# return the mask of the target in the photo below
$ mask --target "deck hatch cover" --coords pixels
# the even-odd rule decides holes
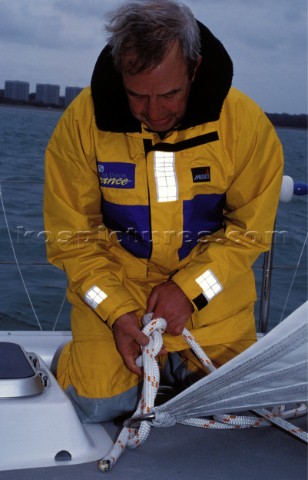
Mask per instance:
[[[25,397],[41,393],[44,389],[39,372],[35,368],[30,361],[26,353],[20,345],[9,342],[0,342],[0,398],[6,398]]]

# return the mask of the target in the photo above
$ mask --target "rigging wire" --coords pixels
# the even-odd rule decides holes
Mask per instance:
[[[4,203],[3,198],[2,192],[1,183],[17,183],[15,182],[5,182],[1,181],[0,184],[0,200],[4,216],[7,231],[15,262],[0,262],[1,265],[16,265],[23,285],[28,299],[33,313],[38,325],[40,330],[43,331],[42,327],[35,309],[30,297],[30,295],[28,290],[19,265],[29,265],[50,266],[49,262],[19,262],[16,253],[10,231]],[[66,291],[62,301],[56,318],[53,326],[52,331],[55,331],[56,327],[64,306],[66,298]],[[40,183],[38,182],[31,182],[34,183]]]
[[[296,268],[293,275],[291,283],[289,289],[283,308],[279,322],[280,323],[282,322],[284,314],[286,307],[295,279],[297,272],[299,269],[299,265],[304,252],[305,246],[307,242],[308,233],[307,233],[301,250],[297,264]]]
[[[66,292],[65,292],[60,308],[55,321],[52,331],[55,331],[56,327],[62,311],[64,305],[66,300]]]
[[[1,183],[0,181],[0,200],[3,211],[4,219],[9,239],[12,250],[16,265],[18,271],[29,302],[33,313],[37,323],[40,330],[43,331],[41,324],[37,315],[28,290],[22,273],[20,267],[16,253],[12,238],[9,227],[8,219],[7,218],[6,211],[3,199]]]

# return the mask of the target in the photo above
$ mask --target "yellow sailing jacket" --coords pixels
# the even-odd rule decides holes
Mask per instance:
[[[48,259],[68,273],[69,291],[83,299],[90,289],[97,285],[104,298],[95,308],[96,313],[111,326],[115,319],[125,312],[144,309],[146,305],[125,287],[125,279],[136,280],[140,289],[145,289],[147,297],[150,287],[171,277],[192,301],[203,293],[202,285],[195,280],[210,269],[222,290],[201,310],[192,317],[193,328],[198,328],[229,316],[256,299],[251,267],[259,254],[269,248],[281,183],[282,161],[281,146],[270,123],[255,103],[233,88],[225,100],[219,121],[212,122],[183,131],[173,132],[162,142],[158,135],[144,131],[126,134],[103,132],[96,128],[90,89],[85,89],[76,101],[67,109],[48,146],[46,157],[45,217],[48,236]],[[241,325],[235,332],[233,324],[221,336],[218,331],[212,341],[237,339]],[[159,180],[159,170],[163,164],[156,158],[164,158],[168,169]],[[167,198],[166,176],[171,179],[171,197]]]
[[[46,151],[45,220],[47,235],[47,252],[49,261],[66,272],[69,280],[68,295],[72,304],[81,309],[92,309],[97,317],[111,326],[118,317],[126,312],[138,310],[140,318],[145,309],[146,300],[153,286],[172,278],[191,301],[195,311],[188,326],[202,345],[255,339],[254,323],[242,313],[256,298],[252,265],[260,253],[269,249],[282,179],[283,158],[281,145],[271,124],[260,108],[249,98],[234,88],[217,86],[221,94],[215,108],[210,105],[212,96],[206,99],[212,112],[203,118],[192,113],[198,109],[198,94],[202,110],[203,75],[202,68],[192,96],[195,106],[188,109],[187,121],[163,138],[147,130],[132,118],[128,120],[129,112],[123,96],[113,95],[112,88],[121,89],[113,79],[109,83],[110,97],[101,97],[106,85],[97,81],[101,78],[96,65],[91,88],[86,88],[67,109],[57,126]],[[79,338],[99,332],[99,323],[81,319],[72,323],[73,334]],[[165,345],[171,350],[188,347],[181,337],[165,336]],[[206,65],[216,69],[219,55],[215,55]],[[123,108],[113,111],[110,107],[113,101],[115,110],[122,101]],[[208,88],[207,95],[217,90]],[[103,117],[108,110],[109,119]]]

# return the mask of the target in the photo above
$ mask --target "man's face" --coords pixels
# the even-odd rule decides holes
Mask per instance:
[[[189,78],[187,64],[183,57],[177,44],[174,44],[162,62],[157,66],[140,73],[133,75],[126,73],[122,75],[123,82],[128,98],[129,105],[132,113],[137,119],[145,124],[151,131],[158,132],[165,132],[176,126],[181,120],[185,113],[192,82],[195,77]]]

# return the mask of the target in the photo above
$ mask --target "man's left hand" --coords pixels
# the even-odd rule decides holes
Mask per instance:
[[[173,336],[177,336],[181,334],[187,322],[191,316],[194,310],[190,301],[179,287],[172,281],[168,281],[153,288],[147,302],[147,313],[153,312],[153,318],[163,317],[167,323],[166,332]]]

